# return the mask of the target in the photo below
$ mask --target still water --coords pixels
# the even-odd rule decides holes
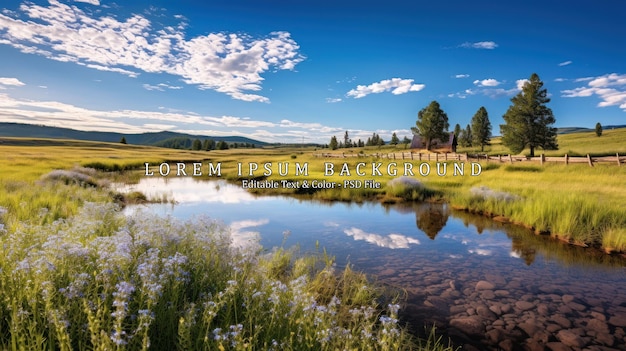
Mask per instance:
[[[154,204],[131,207],[126,211],[146,210],[183,219],[201,215],[220,220],[231,227],[234,241],[241,246],[258,241],[265,248],[298,246],[302,252],[316,251],[316,244],[335,257],[340,266],[350,263],[354,269],[364,271],[379,282],[401,288],[407,292],[403,317],[419,335],[425,325],[435,325],[457,344],[480,349],[574,350],[579,349],[626,350],[626,261],[621,258],[595,253],[532,234],[524,228],[498,223],[482,217],[455,211],[442,204],[419,204],[383,205],[376,203],[361,204],[313,201],[280,196],[255,196],[235,185],[220,181],[197,181],[191,178],[147,178],[126,190],[140,190],[151,198],[166,197],[177,204]]]

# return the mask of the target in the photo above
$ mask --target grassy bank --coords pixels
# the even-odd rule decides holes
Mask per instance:
[[[339,272],[325,253],[303,256],[292,251],[282,249],[266,254],[256,246],[243,247],[231,241],[228,228],[207,218],[184,222],[139,213],[129,218],[122,216],[113,202],[118,195],[102,186],[112,179],[132,180],[141,176],[128,170],[144,163],[179,162],[208,160],[207,153],[201,153],[100,143],[25,141],[13,145],[0,145],[0,262],[0,341],[0,349],[39,350],[170,350],[174,349],[223,350],[323,350],[346,349],[373,350],[452,350],[433,333],[429,340],[415,340],[397,319],[399,306],[396,297],[368,281],[364,275],[347,268]],[[88,166],[115,171],[105,176]],[[210,156],[222,159],[239,156],[227,153]]]
[[[453,163],[448,163],[448,173],[438,177],[434,161],[429,163],[431,170],[429,176],[420,176],[418,172],[420,161],[411,161],[416,178],[422,185],[417,187],[389,186],[390,181],[402,175],[404,160],[377,159],[372,157],[323,158],[312,155],[321,151],[308,148],[239,149],[205,152],[197,152],[105,143],[70,141],[47,141],[43,139],[12,139],[3,141],[4,158],[0,162],[1,169],[0,182],[9,195],[22,182],[36,181],[44,174],[56,168],[68,168],[78,165],[118,171],[113,173],[117,178],[137,180],[144,172],[125,172],[124,169],[141,168],[146,161],[155,167],[162,162],[187,162],[220,163],[222,178],[237,182],[243,179],[264,179],[299,182],[321,180],[342,185],[330,189],[306,188],[251,189],[255,192],[270,193],[297,194],[330,201],[363,201],[374,200],[386,202],[432,199],[444,199],[456,207],[491,216],[499,216],[576,244],[600,246],[608,251],[626,251],[626,168],[608,164],[591,167],[581,164],[563,165],[549,164],[542,166],[535,164],[483,164],[480,176],[471,176],[468,164],[465,176],[453,176]],[[560,145],[573,153],[585,154],[575,146],[580,145],[593,154],[612,153],[622,150],[626,129],[606,130],[601,138],[592,133],[578,133],[558,136]],[[46,208],[52,212],[51,219],[74,213],[77,207],[63,203],[64,191],[52,199],[39,199],[34,189],[33,196],[28,202],[31,208]],[[380,188],[360,186],[352,188],[344,186],[346,180],[373,180],[380,183]],[[10,200],[0,200],[0,205],[20,210],[20,200],[15,196]],[[404,149],[386,146],[382,148],[365,148],[364,153],[390,152]],[[396,161],[397,175],[387,173],[387,166]],[[307,174],[296,174],[296,164],[307,166]],[[335,153],[357,154],[363,149],[345,149]],[[488,151],[494,154],[501,146],[496,139]],[[372,165],[380,163],[381,176],[372,173]],[[365,164],[361,169],[365,176],[356,175],[356,166],[359,162]],[[326,174],[327,164],[333,164],[334,174]],[[266,176],[263,165],[268,165],[273,174]],[[351,175],[340,174],[345,164]],[[31,210],[25,209],[18,219],[26,217]],[[250,164],[257,164],[260,168],[250,171]],[[93,195],[83,194],[78,197],[88,199]],[[285,176],[279,175],[281,165]],[[492,196],[500,193],[511,196]],[[207,179],[206,174],[198,178]]]
[[[399,324],[397,317],[399,306],[391,299],[381,299],[381,293],[361,274],[347,269],[336,273],[331,259],[325,255],[297,257],[284,250],[260,255],[255,247],[242,247],[232,243],[228,230],[219,223],[205,219],[181,222],[140,213],[126,219],[112,205],[88,203],[72,218],[45,225],[31,225],[19,231],[3,233],[0,249],[0,312],[4,317],[0,323],[0,348],[27,350],[175,350],[333,350],[337,349],[388,350],[420,349],[419,345]]]

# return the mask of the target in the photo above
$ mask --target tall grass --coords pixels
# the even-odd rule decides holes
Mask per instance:
[[[624,171],[613,165],[612,172],[616,177],[608,176],[611,170],[606,167],[594,169],[582,165],[574,166],[544,166],[541,172],[528,171],[523,167],[536,168],[532,166],[505,167],[501,170],[494,170],[474,180],[474,188],[466,189],[470,184],[464,183],[462,187],[445,189],[452,205],[472,211],[495,216],[504,216],[517,223],[534,228],[538,232],[545,232],[575,244],[601,247],[616,251],[626,251],[625,240],[622,236],[626,227],[626,204],[624,200],[624,180],[618,175]],[[507,196],[490,196],[472,191],[477,186],[485,186],[493,193],[507,194]]]
[[[286,249],[263,255],[252,246],[243,246],[232,242],[228,229],[218,222],[203,218],[183,222],[141,213],[128,218],[119,213],[114,204],[86,203],[76,215],[46,224],[27,224],[16,230],[3,229],[0,238],[0,315],[0,349],[31,350],[326,350],[346,349],[355,350],[451,349],[442,343],[423,342],[428,348],[420,347],[398,322],[398,303],[380,300],[380,292],[369,283],[364,275],[348,269],[336,273],[332,259],[325,255],[298,257]]]

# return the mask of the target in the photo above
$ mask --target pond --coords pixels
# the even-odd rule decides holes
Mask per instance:
[[[423,333],[425,325],[436,325],[438,330],[466,349],[541,350],[595,349],[600,350],[626,350],[626,263],[624,259],[565,244],[543,236],[538,236],[521,227],[495,222],[487,218],[452,210],[444,204],[398,204],[323,202],[280,196],[256,196],[236,185],[221,181],[197,181],[191,178],[145,178],[138,184],[129,186],[127,190],[138,190],[151,197],[167,197],[177,204],[153,204],[129,207],[126,211],[134,211],[140,208],[183,219],[203,215],[220,220],[231,227],[234,241],[240,245],[247,245],[258,240],[264,248],[298,246],[302,252],[311,252],[323,247],[335,257],[338,265],[351,264],[354,269],[365,272],[378,282],[400,288],[407,292],[402,316],[416,333]]]

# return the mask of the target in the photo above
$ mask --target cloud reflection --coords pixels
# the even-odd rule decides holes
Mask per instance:
[[[160,199],[164,197],[168,200],[172,200],[178,203],[217,203],[232,204],[263,200],[263,197],[257,197],[238,186],[230,184],[224,181],[200,181],[191,177],[170,178],[158,177],[152,178],[143,178],[138,184],[118,186],[117,190],[125,192],[139,191],[143,193],[150,199]]]
[[[242,248],[255,248],[259,246],[260,237],[260,233],[256,231],[251,231],[246,229],[262,226],[269,223],[269,219],[260,219],[258,220],[245,220],[232,222],[230,225],[232,241],[232,246]]]
[[[405,236],[401,234],[397,234],[393,233],[386,236],[381,235],[372,233],[368,233],[358,228],[353,227],[344,230],[344,233],[354,238],[354,240],[363,240],[376,245],[380,247],[391,248],[391,249],[408,248],[410,244],[414,244],[418,245],[420,244],[419,240]]]
[[[471,249],[467,251],[472,254],[475,254],[483,256],[488,256],[492,255],[492,250],[484,249]]]

